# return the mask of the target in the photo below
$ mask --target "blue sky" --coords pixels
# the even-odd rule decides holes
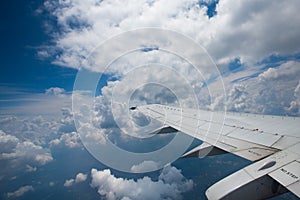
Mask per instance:
[[[84,111],[83,107],[95,109],[94,125],[118,147],[138,152],[141,146],[153,151],[170,142],[174,136],[157,136],[143,139],[151,128],[157,128],[158,124],[151,122],[149,127],[139,127],[134,123],[147,124],[147,120],[138,114],[130,115],[127,108],[132,104],[163,103],[178,105],[179,100],[186,107],[197,106],[204,109],[219,110],[226,109],[231,111],[296,116],[300,116],[300,56],[299,0],[279,1],[239,1],[233,0],[221,1],[205,0],[201,1],[189,0],[182,1],[146,0],[133,2],[123,1],[75,0],[71,1],[29,0],[19,1],[14,0],[1,3],[0,22],[1,45],[0,92],[0,154],[8,153],[7,157],[0,157],[0,164],[4,166],[0,171],[0,197],[5,199],[19,195],[25,199],[31,195],[37,199],[44,198],[43,193],[54,199],[59,196],[69,198],[86,193],[83,198],[108,198],[110,192],[117,198],[123,196],[138,198],[133,194],[118,190],[118,187],[103,187],[103,177],[107,177],[107,183],[112,182],[119,178],[119,186],[130,185],[129,189],[138,188],[137,179],[142,184],[153,184],[153,188],[168,188],[168,176],[177,180],[173,186],[179,193],[174,193],[163,190],[156,193],[172,198],[204,198],[204,191],[215,182],[250,162],[231,155],[227,155],[216,158],[177,160],[172,165],[158,171],[141,174],[124,173],[100,163],[87,152],[81,141],[72,116]],[[98,91],[73,90],[79,68],[102,77],[95,87]],[[77,95],[86,94],[77,99],[82,107],[72,112],[72,91]],[[172,31],[161,35],[154,31],[148,33],[142,31],[149,27]],[[204,62],[199,74],[188,61],[199,62],[198,58]],[[204,49],[195,59],[192,54],[199,51],[193,44],[201,45]],[[84,86],[94,84],[93,79],[85,78]],[[91,139],[102,141],[98,134],[90,134]],[[141,187],[142,194],[150,198],[147,190]],[[96,96],[93,102],[86,97]],[[155,167],[155,163],[145,162],[150,166]],[[103,188],[102,196],[96,191]],[[134,36],[136,29],[143,30]],[[113,58],[112,64],[105,63]],[[221,166],[225,166],[223,170],[217,171]],[[137,181],[127,182],[126,178]],[[72,165],[67,162],[72,158]],[[200,142],[194,141],[193,146]],[[63,192],[56,192],[57,188]],[[116,59],[114,55],[121,56]]]
[[[22,104],[22,100],[24,100],[23,104],[31,103],[29,97],[31,94],[44,93],[47,88],[54,87],[58,87],[63,88],[67,91],[72,91],[76,71],[68,68],[62,68],[51,63],[51,60],[43,60],[38,57],[37,53],[38,49],[42,48],[52,42],[51,37],[47,32],[44,26],[45,22],[49,16],[38,15],[35,11],[43,5],[43,1],[12,1],[10,2],[3,2],[1,8],[1,41],[2,45],[1,50],[1,56],[2,64],[0,76],[1,94],[1,108],[18,105]],[[10,112],[4,111],[5,115]],[[22,114],[20,111],[18,114]]]
[[[42,5],[42,1],[12,1],[8,2],[2,3],[1,10],[1,39],[2,46],[1,51],[2,64],[1,71],[1,83],[6,84],[4,83],[15,85],[19,87],[28,87],[38,91],[42,91],[46,88],[50,87],[54,85],[67,87],[70,91],[72,87],[72,81],[65,80],[65,84],[62,79],[67,79],[72,72],[72,70],[62,69],[50,64],[48,61],[42,61],[38,59],[36,52],[38,48],[51,42],[51,37],[44,31],[43,24],[46,17],[36,15],[35,10]]]

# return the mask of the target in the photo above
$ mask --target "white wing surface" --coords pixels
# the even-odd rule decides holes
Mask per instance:
[[[292,117],[231,113],[212,112],[208,111],[179,108],[155,104],[140,106],[137,109],[148,116],[163,123],[164,130],[168,127],[178,130],[203,141],[201,145],[184,154],[182,157],[195,157],[208,156],[228,152],[256,162],[227,177],[211,186],[206,192],[208,199],[263,199],[272,197],[283,193],[289,190],[300,198],[300,136],[299,132],[300,122],[300,118]]]

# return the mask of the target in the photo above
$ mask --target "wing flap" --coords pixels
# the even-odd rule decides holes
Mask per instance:
[[[253,177],[248,171],[249,168],[258,168],[253,164],[252,164],[226,177],[213,185],[207,189],[206,194],[207,198],[212,200],[221,199],[227,200],[234,199],[244,199],[248,200],[259,199],[265,199],[273,197],[283,193],[287,191],[284,187],[282,187],[275,181],[265,173],[259,174],[261,175],[257,177]],[[254,193],[256,195],[249,195]]]
[[[209,188],[206,193],[209,199],[240,199],[245,197],[244,193],[250,193],[255,190],[260,196],[259,198],[257,195],[257,199],[265,198],[269,198],[276,195],[280,194],[286,191],[277,183],[278,182],[283,186],[298,196],[300,191],[299,184],[299,178],[300,174],[299,170],[300,164],[297,160],[300,156],[288,150],[284,150],[276,153],[264,159],[250,165],[226,177],[220,181],[216,183]],[[273,179],[277,181],[277,182],[274,182]]]
[[[272,178],[279,182],[280,184],[284,186],[289,190],[294,193],[298,196],[300,196],[300,178],[299,180],[300,174],[300,163],[299,161],[295,161],[285,165],[274,171],[269,174]]]
[[[285,165],[269,174],[270,176],[282,184],[282,185],[287,187],[288,186],[300,180],[299,178],[300,176],[300,165],[299,161],[295,161],[286,165]]]

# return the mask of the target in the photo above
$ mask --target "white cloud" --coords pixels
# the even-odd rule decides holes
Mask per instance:
[[[44,154],[39,154],[35,156],[35,160],[42,165],[46,165],[45,164],[52,161],[53,159],[52,155],[50,153],[46,153]]]
[[[199,2],[195,0],[176,0],[171,3],[165,0],[143,1],[103,1],[91,0],[83,2],[76,0],[71,1],[61,1],[53,3],[49,1],[45,2],[45,6],[57,19],[57,23],[61,28],[61,34],[55,36],[56,47],[61,53],[57,58],[56,63],[67,66],[77,68],[81,62],[81,59],[88,56],[91,50],[106,39],[121,32],[143,27],[158,27],[172,29],[188,35],[204,46],[219,63],[226,62],[237,57],[241,58],[242,62],[246,62],[254,63],[273,54],[286,55],[295,53],[299,51],[299,44],[298,35],[300,35],[300,31],[296,24],[300,21],[300,17],[297,15],[300,2],[296,0],[266,2],[258,0],[246,1],[238,0],[220,0],[217,6],[217,15],[209,19],[206,13],[207,8],[199,6]]]
[[[295,97],[300,97],[300,79],[299,82],[296,88],[295,89]]]
[[[1,129],[0,131],[1,144],[0,147],[0,160],[17,164],[24,162],[32,162],[33,164],[44,165],[49,162],[53,160],[51,153],[42,147],[33,143],[30,141],[22,141],[17,138],[14,136],[4,133]]]
[[[300,108],[299,110],[300,106],[300,81],[299,79],[298,85],[295,87],[294,92],[294,98],[291,98],[289,106],[288,106],[285,108],[287,112],[288,113],[293,115],[298,116],[300,115]]]
[[[217,7],[218,14],[215,22],[219,25],[215,30],[215,45],[212,50],[210,46],[208,50],[217,51],[220,57],[241,57],[243,62],[246,61],[250,61],[255,62],[272,54],[278,54],[285,55],[295,53],[299,51],[299,43],[292,44],[295,40],[295,36],[299,33],[295,25],[299,18],[294,16],[296,10],[294,5],[299,5],[299,2],[293,0],[284,2],[278,1],[267,2],[256,0],[254,1],[220,1]],[[285,33],[288,29],[292,30],[290,34]],[[286,21],[292,22],[286,25]],[[282,35],[282,37],[278,38],[278,34]]]
[[[73,132],[71,133],[62,135],[61,139],[65,141],[65,145],[71,148],[78,147],[82,146],[81,145],[80,137],[79,136],[77,132]]]
[[[68,179],[70,180],[66,180],[64,184],[65,187],[69,187],[73,185],[74,183],[74,179]]]
[[[65,94],[65,90],[62,88],[56,87],[53,87],[49,88],[45,90],[45,94],[48,95],[60,96]]]
[[[286,56],[300,52],[298,36],[300,31],[295,25],[300,19],[296,8],[300,3],[296,0],[266,2],[257,0],[252,1],[220,0],[216,8],[217,14],[209,19],[206,13],[208,8],[199,6],[199,2],[195,0],[187,0],[183,1],[177,0],[171,2],[160,0],[131,2],[127,1],[99,1],[90,0],[83,3],[78,0],[71,1],[46,2],[45,6],[57,20],[62,34],[55,34],[54,40],[59,53],[54,62],[60,65],[77,68],[80,64],[91,52],[99,44],[112,36],[126,31],[144,27],[158,27],[170,29],[186,34],[206,48],[222,70],[227,71],[224,66],[236,58],[240,59],[243,69],[236,73],[223,77],[226,89],[229,95],[227,100],[222,93],[222,88],[216,85],[211,84],[210,91],[202,87],[205,82],[187,65],[183,61],[157,50],[146,52],[135,52],[129,55],[125,55],[114,63],[108,72],[117,74],[118,78],[126,76],[135,67],[145,63],[161,63],[167,66],[171,66],[179,74],[190,79],[190,85],[199,97],[201,108],[207,107],[215,109],[226,103],[230,110],[265,113],[270,114],[296,114],[297,101],[292,97],[290,88],[294,89],[294,82],[288,80],[295,80],[299,70],[297,62],[290,62],[282,61],[281,66],[268,69],[262,73],[263,64],[259,65],[255,64],[272,55]],[[184,81],[178,80],[178,76],[173,75],[169,72],[155,69],[151,66],[151,70],[143,72],[141,77],[138,73],[130,79],[110,82],[102,90],[103,99],[99,100],[99,104],[109,105],[112,92],[116,88],[124,94],[130,94],[142,81],[165,80],[164,84],[177,89],[178,95],[185,100],[184,106],[191,106],[191,95],[183,85]],[[136,133],[136,126],[129,121],[114,118],[124,112],[122,105],[115,106],[115,116],[108,112],[109,106],[97,105],[100,113],[94,121],[104,128],[115,126],[114,120],[129,133]],[[162,102],[170,104],[167,96],[150,96],[154,93],[153,89],[148,92],[144,90],[144,96],[139,97],[142,103],[146,98],[150,102]],[[133,41],[129,40],[121,44],[113,44],[102,53],[108,54],[130,46]],[[93,66],[83,65],[96,70],[102,67],[102,60]],[[209,93],[215,90],[220,94],[214,96],[210,99]],[[128,102],[128,99],[123,99],[119,96],[118,102]],[[277,86],[269,90],[265,89],[272,86],[271,81]],[[169,46],[160,41],[162,46]],[[244,81],[236,81],[244,77]],[[259,78],[253,77],[260,73]],[[283,78],[289,81],[284,83]],[[263,81],[269,82],[266,86]],[[273,81],[281,79],[278,83]],[[97,53],[94,58],[97,60]],[[274,97],[273,92],[277,92]]]
[[[69,179],[65,181],[64,185],[65,187],[69,187],[75,184],[76,183],[78,183],[86,181],[87,177],[87,174],[79,173],[78,173],[75,178],[76,179],[71,178],[73,179]]]
[[[37,167],[33,167],[29,165],[26,165],[26,172],[35,172],[37,169]]]
[[[201,2],[206,2],[204,3],[211,4],[217,2],[217,0],[201,0]]]
[[[288,113],[298,115],[299,113],[299,106],[300,108],[299,102],[295,101],[291,101],[289,106],[290,107],[286,108],[286,110]]]
[[[0,139],[1,153],[9,153],[13,152],[14,149],[17,145],[19,141],[15,136],[9,135],[5,133],[1,130],[0,131]]]
[[[34,188],[32,186],[26,185],[28,186],[23,186],[16,190],[17,191],[12,192],[8,192],[7,195],[8,198],[14,198],[19,197],[30,191],[34,191]]]
[[[25,140],[23,139],[33,142],[34,144],[41,145],[41,146],[46,144],[47,142],[47,137],[51,137],[56,135],[59,131],[61,124],[57,117],[51,116],[4,116],[0,117],[0,126],[3,131],[9,133],[8,136],[10,135]]]
[[[153,169],[157,169],[159,165],[159,164],[153,161],[143,161],[143,162],[137,165],[135,165],[131,167],[131,171],[134,173],[139,173],[143,172],[152,171]]]
[[[248,94],[246,89],[244,85],[236,84],[235,84],[229,92],[227,96],[229,98],[227,99],[228,105],[228,109],[232,111],[240,111],[245,110],[246,106],[248,105],[247,101],[249,100],[248,98]]]
[[[59,144],[60,144],[61,141],[60,140],[56,138],[57,139],[54,139],[49,142],[50,146],[55,146]]]
[[[102,171],[98,171],[94,169],[91,170],[92,177],[92,181],[91,186],[97,188],[99,194],[107,199],[146,199],[182,199],[182,193],[191,190],[193,186],[192,180],[187,180],[182,176],[181,171],[175,168],[176,167],[166,166],[162,171],[157,181],[153,181],[148,177],[143,177],[145,178],[135,180],[131,179],[116,178],[115,176],[111,174],[110,170],[108,169]]]
[[[53,161],[53,157],[49,148],[47,148],[49,140],[56,137],[62,133],[58,132],[61,125],[60,118],[49,116],[0,116],[0,159],[1,163],[0,176],[5,176],[12,177],[22,172],[29,172],[33,173],[38,170],[39,167],[47,164]]]
[[[299,105],[299,94],[298,94],[300,70],[300,62],[293,61],[285,62],[274,68],[268,68],[258,73],[258,71],[253,74],[259,73],[255,77],[252,73],[248,74],[246,73],[238,79],[234,73],[223,79],[226,85],[227,94],[226,105],[228,110],[233,111],[246,111],[252,113],[274,114],[283,115],[300,115],[297,105]],[[217,99],[213,102],[214,108],[218,108],[218,104],[222,104],[224,102]],[[226,98],[222,96],[221,98]]]
[[[87,174],[79,173],[76,175],[75,182],[77,183],[86,181],[87,177]]]
[[[58,139],[59,138],[54,139],[49,142],[50,146],[56,146],[62,143],[66,146],[70,148],[80,147],[82,146],[79,134],[76,132],[72,132],[70,133],[66,133],[62,134],[60,138]]]
[[[300,71],[300,66],[299,62],[294,61],[290,61],[280,65],[279,67],[275,68],[270,68],[265,71],[258,76],[258,77],[260,81],[285,80],[290,81],[288,80],[294,79],[292,80],[297,80],[298,77],[299,79]]]

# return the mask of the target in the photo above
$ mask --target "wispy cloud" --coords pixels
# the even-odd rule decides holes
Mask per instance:
[[[30,191],[34,191],[34,188],[32,186],[26,185],[28,186],[23,186],[16,190],[17,191],[12,192],[8,192],[7,195],[8,198],[14,198],[22,196],[26,193]]]
[[[44,93],[40,93],[28,90],[29,89],[11,87],[7,86],[2,86],[2,89],[0,93],[2,97],[0,100],[1,104],[0,109],[0,114],[5,115],[38,115],[42,114],[51,115],[58,115],[62,112],[59,110],[63,107],[71,107],[71,96],[69,92],[65,92],[63,88],[48,88]]]

